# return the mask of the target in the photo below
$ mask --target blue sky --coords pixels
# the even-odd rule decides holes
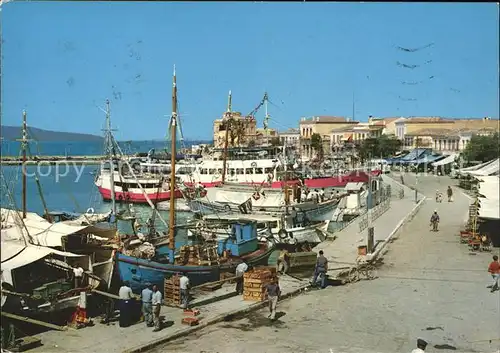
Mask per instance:
[[[113,123],[119,128],[118,139],[154,139],[165,137],[171,106],[171,78],[173,64],[177,66],[180,110],[185,138],[211,138],[213,121],[225,110],[228,90],[233,90],[233,109],[248,114],[259,102],[266,90],[273,104],[268,107],[272,118],[271,127],[282,129],[297,126],[301,116],[322,115],[351,116],[354,91],[356,120],[366,120],[368,115],[381,116],[428,115],[454,117],[498,117],[498,63],[499,59],[498,10],[495,3],[370,3],[250,3],[74,2],[9,2],[2,7],[3,65],[3,125],[19,125],[23,108],[28,110],[29,124],[40,128],[100,134],[104,116],[97,106],[103,106],[106,98],[111,99]],[[431,43],[435,45],[410,53],[397,49],[423,47]],[[413,69],[400,66],[421,65]],[[262,111],[256,116],[261,122]]]

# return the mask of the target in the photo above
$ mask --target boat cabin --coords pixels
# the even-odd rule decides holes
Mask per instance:
[[[257,231],[256,222],[248,221],[237,221],[232,224],[232,232],[230,237],[225,239],[218,239],[218,254],[223,255],[225,251],[229,252],[233,256],[241,256],[257,250],[258,248]]]

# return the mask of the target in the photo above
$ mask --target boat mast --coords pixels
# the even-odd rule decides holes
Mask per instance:
[[[106,101],[106,130],[105,130],[108,152],[108,158],[110,166],[110,176],[111,192],[111,196],[112,207],[111,209],[113,217],[116,215],[116,198],[115,194],[114,173],[114,167],[112,142],[112,133],[110,117],[110,103],[108,98]]]
[[[225,181],[226,172],[227,166],[228,148],[229,138],[229,130],[231,122],[232,116],[232,95],[231,91],[229,91],[228,100],[227,110],[224,116],[223,121],[225,120],[225,134],[224,151],[223,162],[222,179],[222,183],[226,182]]]
[[[268,127],[270,116],[268,113],[268,98],[267,91],[264,96],[264,97],[265,117],[263,122],[263,126],[265,131],[266,145],[269,144],[269,134]]]
[[[175,64],[174,66],[173,78],[172,95],[172,112],[170,128],[171,136],[171,167],[170,186],[170,190],[169,231],[169,246],[172,251],[175,249],[175,186],[176,177],[175,179],[176,149],[176,142],[177,108],[177,94],[176,77]]]
[[[19,141],[21,142],[22,156],[22,218],[26,220],[27,208],[27,175],[26,177],[27,149],[28,138],[27,133],[27,115],[25,110],[23,110],[23,120],[22,133],[22,137]]]

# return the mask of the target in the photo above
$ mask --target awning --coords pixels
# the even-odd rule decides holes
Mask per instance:
[[[478,216],[479,218],[490,219],[500,219],[500,209],[499,205],[498,200],[494,200],[480,199],[480,206],[478,209]]]
[[[440,160],[444,158],[444,156],[440,155],[424,155],[423,157],[415,160],[405,161],[400,161],[405,163],[402,164],[414,164],[416,165],[424,163],[431,163],[435,161]]]
[[[19,211],[2,208],[1,211],[2,225],[4,228],[1,232],[2,239],[7,240],[21,240],[31,238],[34,244],[43,246],[56,247],[62,247],[62,237],[76,233],[88,228],[90,232],[93,227],[79,225],[69,222],[65,222],[51,223],[34,213],[27,213],[26,218],[22,220]]]
[[[465,168],[460,169],[459,172],[461,173],[465,173],[471,171],[475,171],[483,168],[493,163],[498,160],[497,158],[497,160],[493,160],[477,165]]]
[[[437,166],[447,165],[448,164],[453,163],[458,155],[459,154],[451,154],[443,159],[436,162],[432,163],[432,166],[436,167]]]
[[[487,200],[497,200],[497,204],[500,197],[500,180],[498,176],[487,176],[483,177],[476,178],[481,182],[478,185],[478,190],[479,194],[483,195]]]
[[[60,251],[46,247],[30,245],[26,246],[21,246],[21,251],[17,252],[17,255],[9,258],[1,262],[1,267],[2,271],[8,270],[11,271],[37,261],[41,259],[50,255],[56,255],[64,257],[77,257],[88,256],[86,255],[80,255],[67,252]],[[20,244],[9,244],[9,242],[2,242],[1,246],[2,248],[2,260],[4,253],[4,248],[7,248],[7,252],[11,253],[10,247],[16,248],[16,250],[20,248]]]
[[[500,169],[500,159],[496,159],[496,160],[484,167],[480,169],[473,171],[465,172],[468,174],[474,176],[488,176],[496,174],[498,174]]]

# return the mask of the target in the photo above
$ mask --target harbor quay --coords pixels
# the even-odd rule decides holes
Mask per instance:
[[[78,330],[58,331],[49,331],[36,335],[42,340],[43,346],[33,349],[32,352],[90,352],[99,351],[132,353],[153,350],[160,346],[165,345],[163,349],[168,351],[171,341],[183,337],[197,337],[202,334],[207,326],[224,324],[242,317],[251,316],[253,312],[267,305],[267,302],[258,302],[246,301],[240,296],[235,296],[233,284],[226,284],[214,292],[194,294],[196,299],[191,306],[200,310],[199,325],[192,327],[182,325],[181,321],[184,316],[182,309],[162,306],[163,327],[161,331],[155,332],[144,323],[138,323],[126,328],[119,328],[117,321],[108,325],[102,324],[98,318],[93,319],[95,325]],[[323,250],[330,263],[329,277],[335,285],[345,281],[343,274],[347,270],[355,268],[371,255],[359,256],[358,247],[366,242],[366,230],[359,226],[364,217],[358,217],[343,229],[333,234],[316,248],[315,251]],[[375,229],[377,247],[382,247],[389,236],[394,236],[411,218],[415,208],[423,204],[423,196],[415,203],[411,189],[388,178],[387,182],[393,183],[393,193],[385,211],[369,222]],[[308,292],[307,297],[329,293],[334,299],[339,286],[330,286],[320,293],[310,288],[312,273],[304,278],[288,275],[280,275],[279,281],[282,292],[282,301],[277,305],[281,308],[285,306],[288,299]],[[184,352],[197,350],[193,348],[180,350]],[[264,312],[264,322],[270,322]],[[205,341],[201,341],[196,344],[203,346]],[[365,291],[360,285],[356,290]],[[323,310],[331,310],[326,305]],[[237,348],[231,352],[241,352]],[[213,350],[220,352],[220,347]],[[399,190],[403,190],[403,198]]]
[[[376,279],[319,290],[312,290],[278,304],[279,319],[272,323],[267,320],[268,311],[264,309],[258,310],[245,317],[219,323],[204,329],[194,335],[181,338],[157,347],[151,353],[168,352],[188,352],[249,353],[259,351],[269,353],[295,352],[356,353],[390,353],[411,352],[416,346],[416,341],[419,337],[429,343],[425,352],[498,352],[500,348],[499,292],[491,293],[487,287],[491,282],[491,277],[487,271],[492,255],[499,253],[498,249],[488,252],[470,252],[466,244],[460,244],[459,234],[468,215],[469,199],[456,188],[456,181],[446,177],[420,176],[416,187],[426,198],[417,214],[397,232],[383,251],[383,265],[376,270]],[[434,197],[436,190],[445,190],[449,184],[454,188],[454,202],[436,204]],[[439,232],[430,232],[429,219],[435,209],[441,217]],[[415,186],[415,176],[405,175],[405,184]],[[325,248],[325,255],[332,251],[332,247]],[[375,230],[383,227],[376,221]],[[395,202],[390,212],[396,212]],[[332,244],[341,239],[341,234]]]
[[[44,166],[60,164],[66,164],[89,165],[97,165],[109,158],[105,156],[29,156],[26,161],[26,165],[37,165]],[[1,165],[9,166],[22,165],[23,161],[22,157],[14,156],[2,156],[0,160]]]

